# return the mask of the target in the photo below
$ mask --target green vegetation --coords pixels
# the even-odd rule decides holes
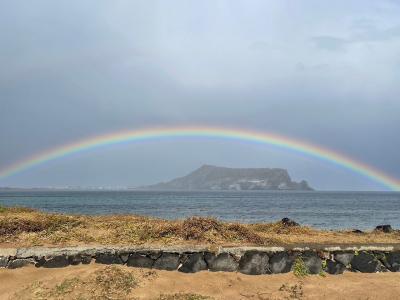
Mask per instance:
[[[327,266],[327,262],[328,261],[324,260],[322,262],[322,269],[325,270],[326,270]]]
[[[304,277],[309,275],[309,271],[302,258],[301,257],[297,257],[294,263],[293,268],[293,272],[296,277]]]
[[[319,273],[320,276],[322,277],[326,277],[327,263],[327,261],[326,260],[322,260],[322,268],[320,272]]]

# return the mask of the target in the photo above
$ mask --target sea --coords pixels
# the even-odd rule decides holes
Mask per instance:
[[[296,191],[169,191],[141,191],[135,190],[113,191],[84,191],[38,190],[1,190],[0,195],[0,205],[7,206],[22,206],[35,208],[43,211],[70,214],[100,215],[117,214],[136,214],[168,219],[181,219],[191,216],[207,216],[214,217],[220,220],[250,223],[275,222],[285,217],[290,218],[301,224],[323,229],[357,229],[364,230],[373,229],[376,225],[389,224],[394,228],[400,229],[400,192],[336,192],[314,191],[310,192]]]

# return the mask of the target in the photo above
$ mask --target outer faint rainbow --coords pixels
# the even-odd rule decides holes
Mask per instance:
[[[276,134],[238,129],[210,127],[201,126],[189,127],[175,127],[143,129],[127,131],[121,131],[109,134],[92,137],[69,144],[63,145],[34,155],[30,157],[17,162],[7,167],[0,170],[0,179],[7,177],[27,169],[46,162],[69,155],[83,151],[103,146],[131,142],[136,142],[155,139],[170,138],[198,137],[213,138],[219,138],[252,142],[271,145],[284,148],[321,159],[338,165],[369,178],[374,181],[378,182],[393,190],[400,190],[400,181],[366,164],[329,149],[301,141]]]

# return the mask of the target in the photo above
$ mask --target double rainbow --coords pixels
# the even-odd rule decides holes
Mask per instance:
[[[374,181],[382,184],[391,190],[400,191],[400,181],[397,179],[366,164],[329,149],[276,134],[236,129],[199,126],[193,127],[181,127],[155,128],[116,132],[109,134],[92,137],[69,144],[64,145],[39,153],[15,163],[0,170],[0,180],[27,169],[62,157],[103,146],[132,142],[137,142],[156,139],[171,138],[199,137],[208,138],[218,138],[251,142],[276,146],[294,151],[314,157],[343,167],[351,171],[362,175]]]

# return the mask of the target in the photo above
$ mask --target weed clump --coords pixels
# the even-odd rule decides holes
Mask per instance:
[[[189,293],[178,293],[174,294],[161,294],[157,300],[211,300],[214,299],[210,297],[197,294]]]
[[[66,296],[64,295],[72,293],[81,283],[81,281],[80,279],[75,277],[76,278],[66,279],[62,282],[60,284],[56,285],[54,289],[50,291],[49,295],[55,297]]]
[[[306,226],[289,226],[282,222],[283,221],[277,221],[279,222],[271,223],[265,223],[251,224],[249,225],[254,231],[266,233],[281,234],[308,234],[313,233],[312,229]]]
[[[252,244],[261,245],[267,244],[267,240],[263,238],[253,231],[246,227],[241,224],[235,223],[233,224],[228,224],[227,226],[228,232],[230,232],[232,241],[233,240],[239,240],[245,241]]]
[[[128,295],[131,291],[134,288],[138,285],[138,281],[131,272],[123,270],[115,266],[108,266],[103,269],[98,271],[94,281],[98,291],[93,291],[98,294],[99,298],[103,299],[103,297],[106,299],[111,299],[109,297],[113,295]]]
[[[110,299],[119,299],[123,300],[133,299],[130,295],[131,291],[138,286],[139,280],[134,276],[133,272],[116,266],[107,266],[91,274],[87,277],[79,277],[67,278],[60,283],[54,286],[38,281],[20,291],[15,294],[13,299],[46,299],[50,300],[69,299],[93,299],[97,300]]]
[[[195,217],[191,217],[184,220],[182,226],[182,235],[185,240],[204,240],[206,236],[206,233],[220,233],[223,231],[223,227],[222,223],[213,218]]]
[[[283,299],[303,299],[304,292],[303,291],[303,284],[301,281],[300,283],[292,285],[287,284],[283,284],[279,289],[280,292],[285,292],[287,295],[288,296]]]
[[[260,245],[266,244],[266,240],[242,224],[236,223],[224,223],[212,218],[196,217],[192,217],[183,221],[181,235],[186,240],[206,241],[208,242],[215,243],[219,241],[242,241],[253,244]]]
[[[302,258],[301,257],[297,257],[294,263],[293,268],[293,274],[297,277],[304,277],[309,275],[309,271]]]

